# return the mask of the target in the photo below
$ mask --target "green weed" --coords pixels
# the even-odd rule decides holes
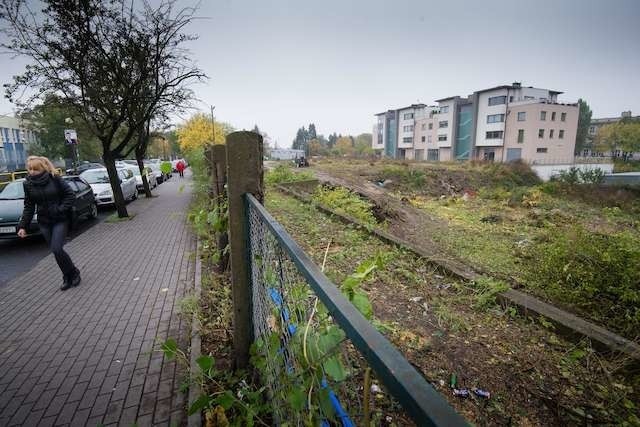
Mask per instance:
[[[376,225],[377,221],[373,213],[373,204],[363,199],[356,194],[343,187],[330,188],[321,186],[317,188],[312,197],[313,201],[328,207],[339,213],[345,214],[355,218],[368,225]]]

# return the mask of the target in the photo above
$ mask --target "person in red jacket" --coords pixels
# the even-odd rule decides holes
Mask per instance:
[[[184,163],[181,159],[176,165],[176,168],[179,173],[180,178],[181,177],[184,177],[185,164]]]

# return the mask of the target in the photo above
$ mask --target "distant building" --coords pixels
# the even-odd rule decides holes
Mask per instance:
[[[24,169],[28,151],[29,144],[37,142],[37,134],[31,130],[25,128],[22,120],[8,116],[0,115],[0,172],[4,172]]]
[[[566,104],[558,102],[557,96],[563,92],[531,87],[522,87],[520,82],[477,91],[467,97],[454,96],[437,100],[437,107],[418,104],[377,114],[377,123],[374,127],[373,149],[390,158],[437,161],[462,160],[510,161],[520,159],[532,163],[548,163],[573,159],[577,129],[578,107],[576,103]]]
[[[305,156],[305,151],[300,149],[281,149],[272,149],[270,152],[270,158],[274,160],[293,160]]]
[[[594,144],[599,131],[603,127],[610,124],[617,123],[624,119],[640,121],[640,116],[633,116],[631,111],[623,111],[619,117],[607,118],[596,118],[591,120],[587,135],[585,148],[581,154],[583,156],[604,156],[605,153],[599,152],[601,151],[595,149]],[[615,157],[621,156],[620,149],[611,153],[607,153],[605,154]]]

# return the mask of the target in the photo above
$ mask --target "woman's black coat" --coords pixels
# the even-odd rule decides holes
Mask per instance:
[[[37,205],[37,217],[38,223],[47,224],[52,224],[69,220],[75,197],[74,193],[70,186],[61,178],[46,172],[41,173],[41,174],[27,177],[23,184],[25,196],[23,214],[18,229],[24,228],[31,222]]]

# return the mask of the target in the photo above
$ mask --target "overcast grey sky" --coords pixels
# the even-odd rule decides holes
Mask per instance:
[[[574,102],[581,97],[588,101],[596,117],[617,116],[625,109],[640,115],[640,0],[541,0],[529,1],[501,0],[465,1],[439,0],[354,1],[342,0],[203,0],[198,16],[207,17],[196,22],[191,29],[201,37],[191,45],[199,66],[211,77],[207,84],[196,87],[203,112],[216,105],[215,118],[228,122],[239,129],[251,129],[255,123],[282,147],[290,145],[297,129],[314,122],[319,133],[357,134],[371,131],[375,113],[420,101],[428,104],[439,98],[455,95],[465,96],[476,90],[517,81],[527,85],[563,91],[561,101]],[[4,56],[0,79],[4,82],[21,69]],[[0,113],[11,112],[11,105],[4,99],[0,105]],[[195,2],[184,0],[185,5]]]

